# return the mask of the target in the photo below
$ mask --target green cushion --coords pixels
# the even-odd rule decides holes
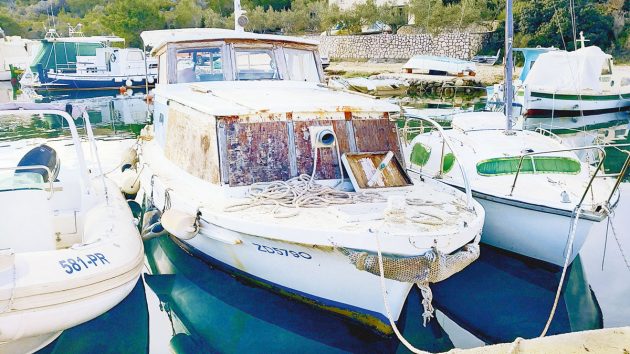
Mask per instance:
[[[569,174],[578,174],[581,170],[581,166],[580,162],[574,159],[566,157],[540,156],[534,156],[532,161],[532,157],[525,157],[522,162],[521,173],[546,173]],[[491,176],[513,174],[517,173],[520,157],[507,157],[505,158],[495,158],[482,161],[477,164],[477,173],[484,176]]]
[[[449,152],[449,153],[446,154],[443,159],[443,173],[447,173],[450,172],[453,167],[455,162],[455,158],[454,154]]]
[[[420,166],[425,166],[428,161],[430,157],[431,153],[431,149],[420,143],[416,143],[413,148],[411,154],[410,159],[413,164]]]

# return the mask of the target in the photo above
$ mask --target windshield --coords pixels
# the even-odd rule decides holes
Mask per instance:
[[[186,49],[178,50],[176,58],[177,62],[177,83],[197,82],[214,81],[220,81],[224,80],[221,52],[221,48],[198,48],[196,49]]]
[[[273,53],[271,49],[235,49],[236,58],[237,80],[262,80],[279,79],[277,67]]]

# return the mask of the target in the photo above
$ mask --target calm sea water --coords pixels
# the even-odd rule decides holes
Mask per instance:
[[[393,337],[382,337],[346,319],[289,299],[251,284],[188,254],[173,239],[162,237],[145,242],[146,266],[143,277],[129,296],[115,308],[87,323],[67,330],[40,353],[188,353],[291,352],[314,353],[362,352],[404,353],[408,351]],[[463,348],[538,336],[543,328],[552,305],[560,274],[559,270],[482,245],[481,258],[464,270],[443,282],[432,285],[437,316],[426,327],[422,326],[420,295],[415,288],[407,300],[400,322],[402,333],[415,347],[431,351],[445,351],[456,347]],[[622,198],[607,234],[605,224],[595,226],[580,255],[570,267],[550,334],[600,328],[630,325],[630,272],[622,254],[630,255],[630,220],[622,216],[630,214],[630,183],[623,183]],[[1,89],[0,101],[19,100],[78,102],[89,108],[91,120],[101,137],[133,137],[147,121],[146,105],[140,96],[119,96],[115,92],[65,93],[36,98]],[[628,114],[598,118],[592,122],[576,121],[571,119],[537,122],[559,134],[568,144],[585,145],[597,142],[628,143]],[[24,133],[24,137],[56,137],[63,134],[63,128],[50,122],[40,122]],[[607,149],[611,160],[605,167],[610,172],[617,171],[625,154],[614,149]]]

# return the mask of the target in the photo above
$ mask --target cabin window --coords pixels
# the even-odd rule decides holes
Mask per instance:
[[[520,173],[530,173],[568,174],[578,174],[581,170],[581,166],[580,162],[574,159],[566,157],[540,156],[534,156],[532,157],[525,157],[523,160]],[[493,176],[515,174],[518,170],[520,157],[507,157],[505,158],[495,158],[482,161],[477,164],[477,171],[479,175],[486,176]]]
[[[240,80],[263,80],[278,79],[279,77],[277,67],[272,50],[268,49],[236,49],[235,52],[236,59],[237,79]]]
[[[127,60],[130,61],[143,61],[143,57],[142,52],[138,51],[129,51],[127,55]]]
[[[223,66],[221,52],[221,48],[199,48],[195,49],[182,49],[177,51],[176,59],[177,61],[177,83],[201,82],[212,81],[220,81],[224,80],[223,71]]]
[[[316,61],[315,60],[314,52],[309,50],[294,49],[290,48],[285,48],[284,51],[288,74],[290,80],[303,81],[319,82],[319,74]]]

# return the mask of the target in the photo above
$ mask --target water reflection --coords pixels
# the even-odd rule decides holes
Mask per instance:
[[[524,258],[484,245],[479,259],[459,273],[440,283],[433,285],[435,307],[444,313],[452,320],[478,338],[487,343],[499,343],[513,341],[516,337],[532,338],[540,335],[552,306],[561,271],[556,267],[548,268],[537,262]],[[554,334],[602,328],[602,314],[596,299],[587,282],[579,255],[568,269],[562,294],[549,334]]]
[[[163,237],[145,242],[145,250],[152,275],[145,275],[146,283],[159,298],[162,310],[167,312],[172,328],[171,349],[176,352],[189,353],[207,350],[225,352],[287,350],[294,347],[307,352],[370,351],[384,352],[405,351],[394,337],[384,338],[352,322],[248,284],[212,267],[184,251],[171,238]],[[487,343],[510,341],[519,336],[530,338],[540,334],[552,304],[559,276],[558,269],[550,270],[528,260],[523,260],[486,246],[478,261],[445,282],[433,285],[435,307],[459,325]],[[579,257],[569,270],[562,298],[549,333],[562,333],[602,327],[602,316],[596,299],[586,281]],[[415,290],[407,300],[400,324],[403,334],[415,345],[425,350],[443,351],[454,347],[449,336],[435,319],[426,328],[421,325],[419,295]]]
[[[89,353],[149,353],[149,317],[144,286],[141,278],[130,294],[118,305],[104,314],[81,325],[66,330],[54,341],[38,352],[42,354]]]

